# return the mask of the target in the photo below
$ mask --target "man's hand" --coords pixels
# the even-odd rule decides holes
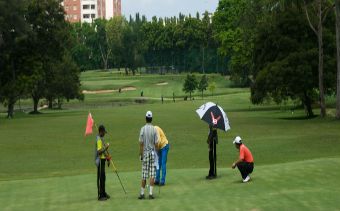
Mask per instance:
[[[106,156],[106,160],[109,161],[113,158],[109,155],[110,156]]]
[[[109,143],[106,143],[105,145],[105,149],[106,151],[109,147]]]
[[[236,165],[234,162],[232,165],[232,169],[233,169],[237,166]]]

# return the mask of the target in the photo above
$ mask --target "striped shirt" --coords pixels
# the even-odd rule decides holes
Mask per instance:
[[[155,150],[155,144],[159,143],[158,142],[158,134],[156,130],[152,124],[151,123],[147,123],[146,125],[141,128],[139,139],[139,143],[143,143],[144,152],[143,152],[144,154],[147,153],[151,152]]]

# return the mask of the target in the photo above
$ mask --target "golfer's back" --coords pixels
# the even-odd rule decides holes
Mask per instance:
[[[144,152],[149,152],[154,151],[155,147],[155,145],[157,142],[157,132],[153,125],[149,123],[147,124],[141,128],[139,141],[141,142],[139,143],[143,143],[144,147]]]

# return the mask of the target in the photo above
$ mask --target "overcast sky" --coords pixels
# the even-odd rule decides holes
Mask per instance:
[[[195,16],[198,10],[201,14],[205,11],[214,12],[216,9],[218,4],[218,0],[121,0],[122,8],[122,12],[124,16],[128,18],[130,15],[134,16],[134,14],[138,12],[142,15],[145,14],[149,21],[153,16],[162,17],[178,16],[180,12],[187,15],[190,13]]]

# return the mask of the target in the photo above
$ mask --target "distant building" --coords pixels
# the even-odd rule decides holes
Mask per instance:
[[[62,5],[64,6],[65,14],[65,19],[70,22],[86,22],[91,23],[95,19],[100,18],[105,19],[109,19],[115,16],[121,16],[121,0],[63,0]]]

